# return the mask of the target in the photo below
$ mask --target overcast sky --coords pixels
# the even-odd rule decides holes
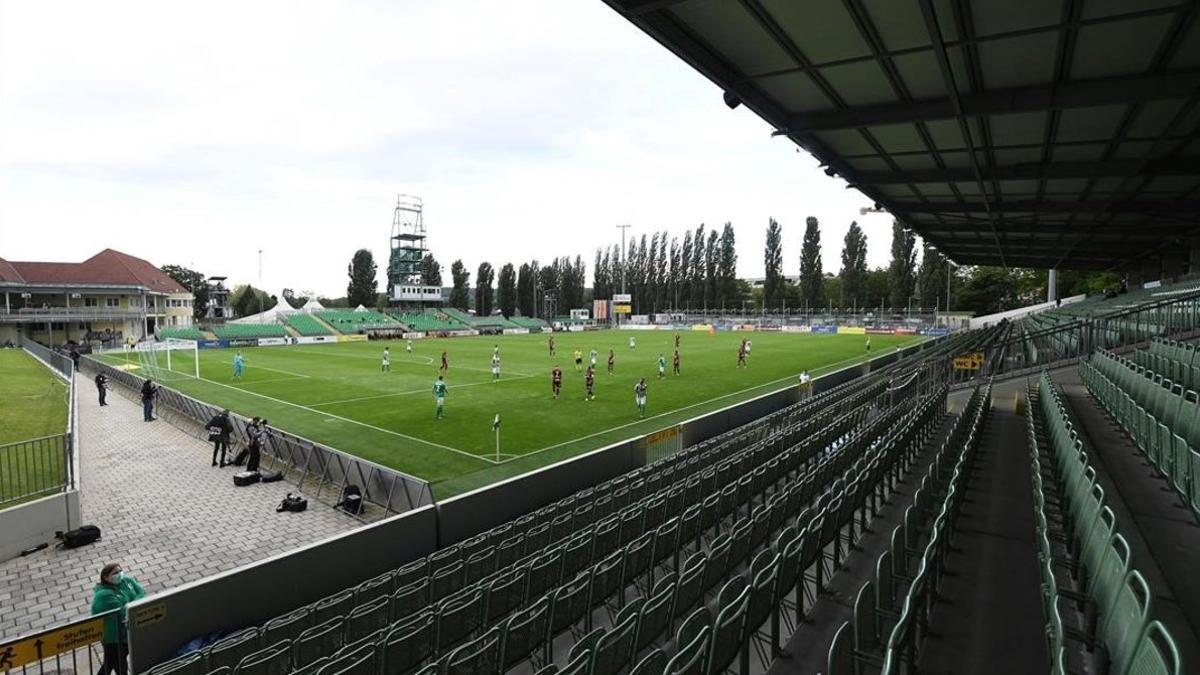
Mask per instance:
[[[431,249],[447,275],[450,262],[459,257],[470,267],[581,253],[590,265],[596,247],[619,241],[618,223],[629,222],[634,233],[735,223],[741,276],[762,276],[765,223],[771,215],[783,224],[785,273],[796,274],[805,216],[816,215],[822,223],[824,269],[836,272],[845,228],[857,218],[868,232],[870,266],[887,264],[891,218],[857,213],[869,200],[820,172],[814,160],[785,139],[771,139],[770,126],[743,108],[728,110],[719,89],[598,0],[406,0],[402,2],[99,2],[53,3],[0,0],[0,257],[16,260],[79,261],[108,246],[161,264],[185,264],[205,273],[257,284],[257,249],[263,249],[263,285],[273,292],[288,286],[333,296],[345,294],[347,262],[356,248],[369,247],[383,270],[396,192],[422,196]]]

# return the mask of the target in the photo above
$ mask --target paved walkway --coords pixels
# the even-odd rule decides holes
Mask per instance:
[[[143,423],[140,405],[112,392],[107,410],[101,409],[86,377],[80,383],[79,414],[83,519],[102,528],[102,541],[74,550],[48,549],[0,564],[0,641],[88,614],[93,587],[105,562],[119,561],[151,594],[227,570],[357,527],[358,521],[311,499],[308,512],[276,514],[275,506],[294,485],[286,482],[237,488],[232,483],[233,468],[211,468],[211,446],[161,421]]]

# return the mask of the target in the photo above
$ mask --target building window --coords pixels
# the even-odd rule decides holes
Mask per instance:
[[[56,331],[66,331],[66,324],[63,322],[50,322],[50,329]]]
[[[98,307],[98,298],[92,297],[84,297],[83,300],[83,307]]]
[[[86,331],[92,331],[92,322],[79,322],[79,330]]]
[[[119,307],[119,298],[109,297],[106,300],[106,307],[110,308],[114,308]]]

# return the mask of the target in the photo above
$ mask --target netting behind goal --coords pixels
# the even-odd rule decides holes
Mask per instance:
[[[157,380],[164,381],[185,378],[199,378],[199,366],[198,345],[197,341],[173,338],[160,341],[139,343],[135,349],[138,359],[138,365],[144,374]]]

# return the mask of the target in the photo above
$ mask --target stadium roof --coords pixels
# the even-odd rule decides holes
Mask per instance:
[[[134,286],[145,287],[149,292],[168,293],[184,293],[188,291],[150,262],[110,249],[106,249],[80,263],[6,261],[0,257],[0,284],[31,285],[87,285],[92,284]]]
[[[959,263],[1116,270],[1179,247],[1185,237],[1200,236],[1200,35],[1197,24],[1198,3],[1164,0],[900,0],[881,2],[846,0],[605,0],[608,4],[724,90],[727,105],[744,104],[846,181]]]

